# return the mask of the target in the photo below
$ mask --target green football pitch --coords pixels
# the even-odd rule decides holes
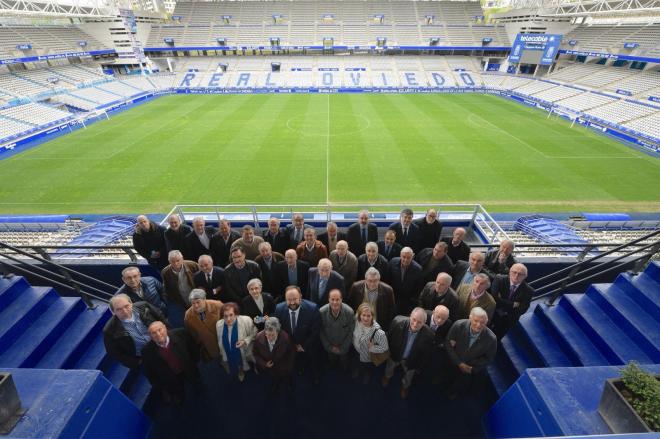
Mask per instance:
[[[176,204],[288,204],[395,203],[400,205],[430,202],[481,203],[490,211],[542,212],[609,211],[660,211],[660,161],[589,130],[500,97],[475,94],[309,94],[277,95],[167,95],[1,161],[0,212],[7,214],[32,213],[165,213]]]

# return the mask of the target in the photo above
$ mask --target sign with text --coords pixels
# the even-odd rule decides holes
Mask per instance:
[[[530,64],[551,65],[557,53],[563,36],[554,34],[518,34],[513,44],[509,58],[509,62],[517,64],[519,63]]]

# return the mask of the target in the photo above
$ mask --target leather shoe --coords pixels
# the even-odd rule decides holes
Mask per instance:
[[[401,387],[400,391],[400,395],[402,399],[407,399],[409,395],[409,389],[404,387]]]
[[[382,387],[386,387],[388,386],[390,381],[390,377],[384,376],[383,377],[381,381]]]

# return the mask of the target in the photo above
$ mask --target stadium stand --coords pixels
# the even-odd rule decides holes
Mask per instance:
[[[65,26],[59,25],[40,25],[38,26],[0,26],[0,58],[6,58],[27,56],[25,52],[15,48],[19,45],[29,44],[33,47],[32,52],[37,55],[65,52],[79,52],[83,49],[79,43],[85,41],[84,51],[104,49],[100,42],[76,26],[70,25]]]

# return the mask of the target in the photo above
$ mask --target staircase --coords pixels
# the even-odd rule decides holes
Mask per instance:
[[[537,304],[532,310],[521,317],[519,322],[501,341],[496,360],[488,369],[493,386],[500,396],[529,368],[622,365],[632,360],[642,364],[660,364],[660,262],[651,262],[644,272],[637,275],[622,272],[612,284],[592,284],[584,294],[565,294],[556,305]]]
[[[105,303],[99,303],[95,309],[89,309],[79,297],[62,297],[51,287],[33,287],[22,277],[16,276],[9,279],[0,278],[0,368],[79,369],[98,369],[139,408],[143,407],[152,388],[146,378],[137,370],[130,370],[107,356],[103,342],[103,327],[112,315]]]

